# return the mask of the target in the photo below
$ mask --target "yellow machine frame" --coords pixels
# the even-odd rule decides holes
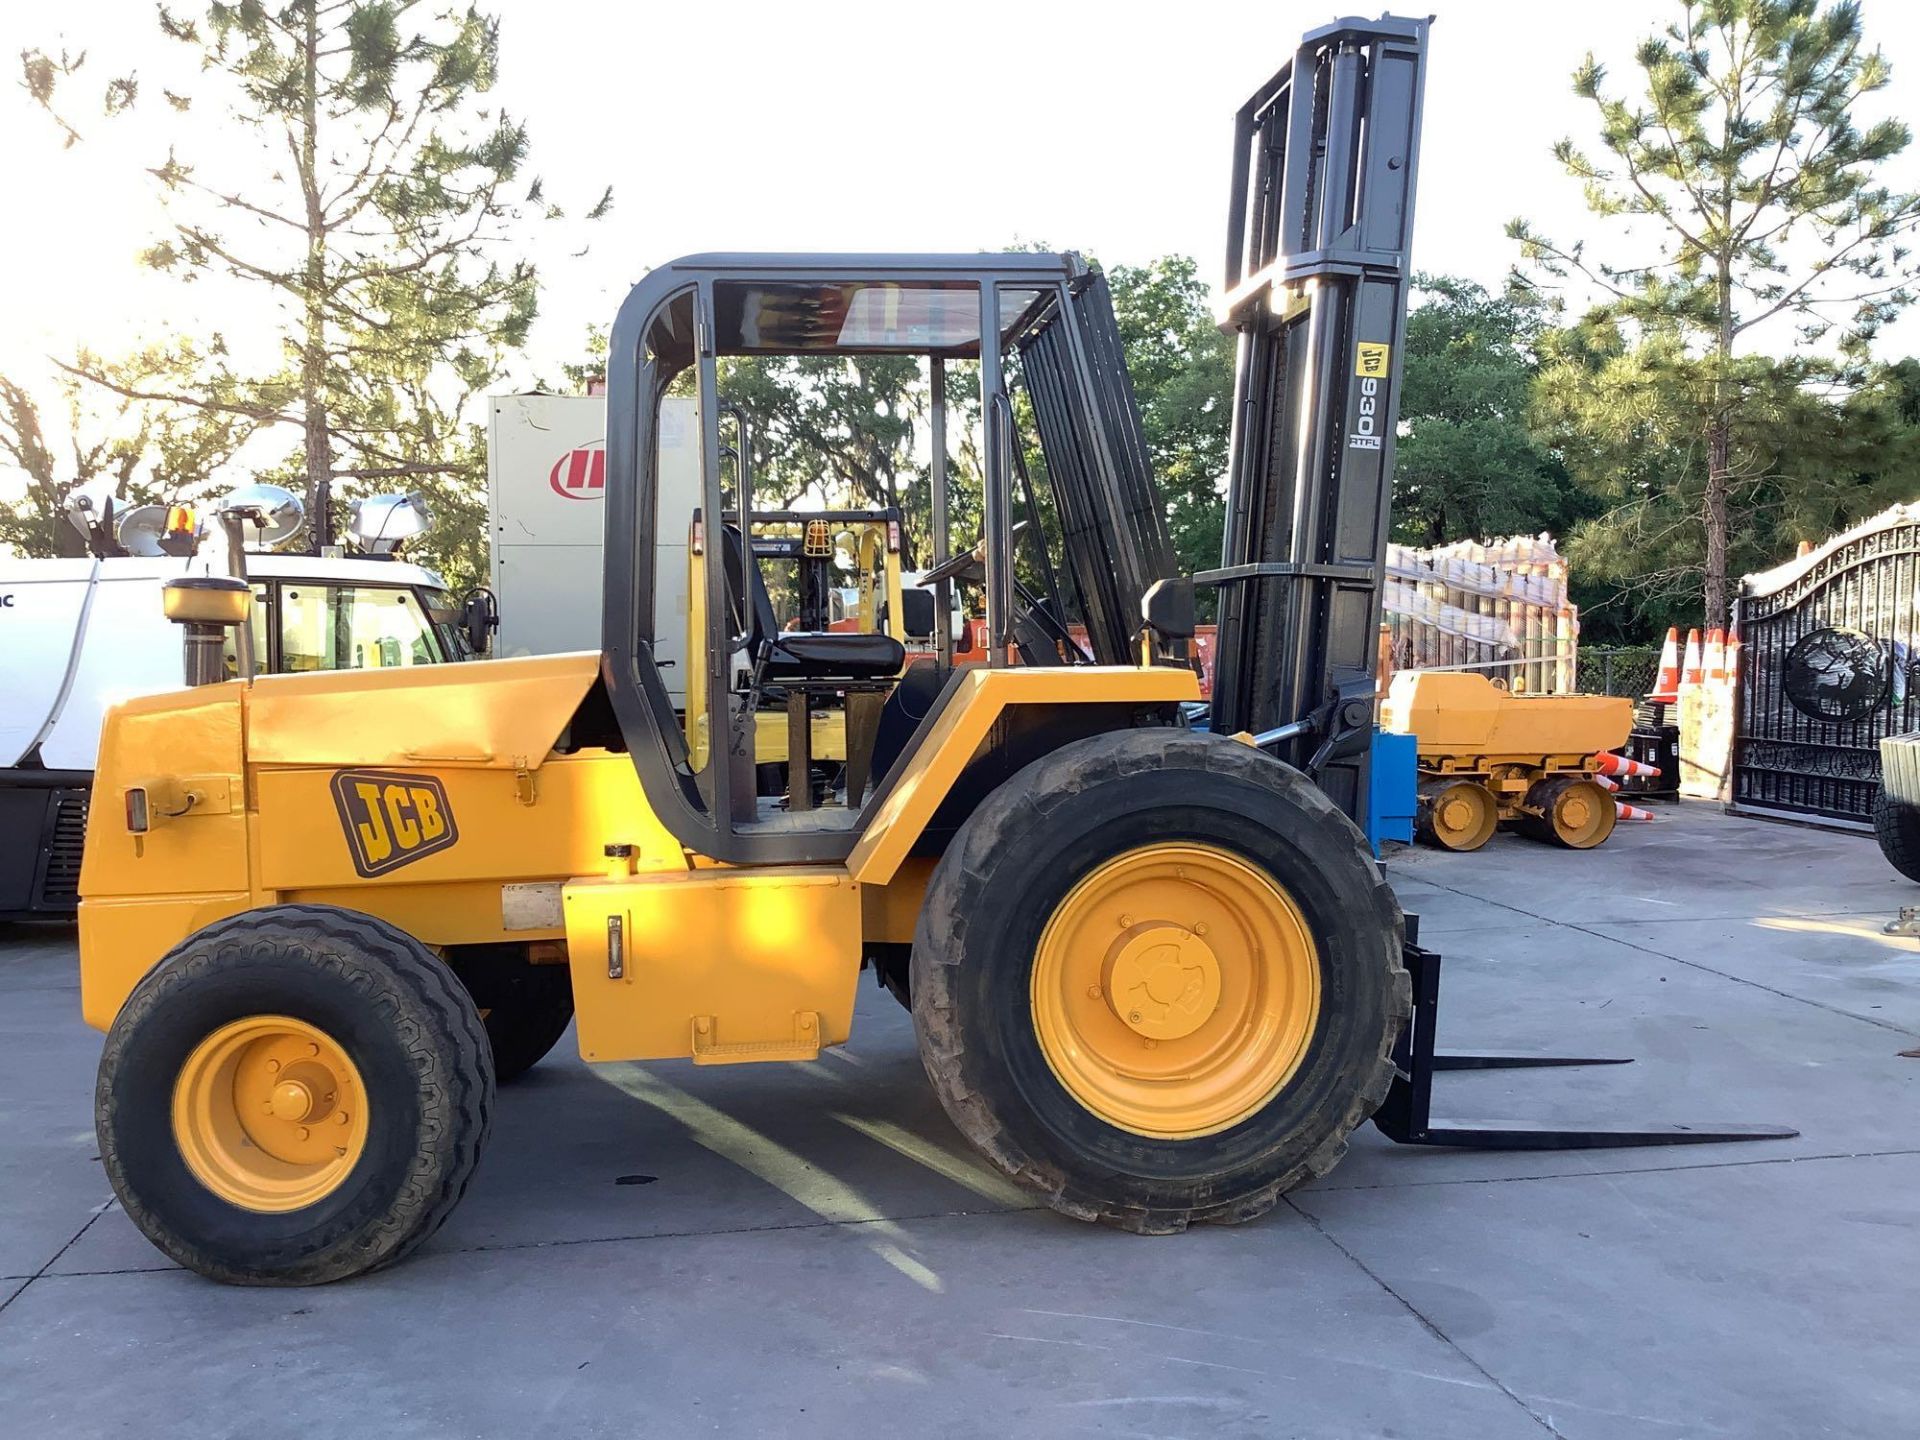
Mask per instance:
[[[383,918],[433,948],[494,942],[565,942],[569,953],[582,1053],[593,1060],[689,1057],[700,1063],[808,1058],[848,1037],[863,946],[909,943],[932,864],[909,853],[938,808],[1012,708],[1168,704],[1198,699],[1197,677],[1175,667],[967,670],[921,745],[906,758],[844,865],[733,868],[687,851],[654,816],[629,755],[598,749],[557,752],[553,746],[598,675],[599,657],[588,653],[416,670],[275,676],[134,700],[118,708],[104,733],[82,879],[81,984],[85,1020],[104,1030],[140,979],[180,940],[226,915],[285,902],[325,903]]]

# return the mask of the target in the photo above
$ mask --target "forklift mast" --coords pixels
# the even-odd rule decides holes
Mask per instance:
[[[1252,732],[1280,758],[1308,771],[1351,818],[1364,815],[1407,297],[1428,21],[1384,16],[1376,21],[1343,19],[1309,34],[1289,63],[1242,107],[1236,116],[1223,326],[1238,336],[1222,566],[1194,578],[1219,590],[1218,631],[1210,727],[1220,733]]]

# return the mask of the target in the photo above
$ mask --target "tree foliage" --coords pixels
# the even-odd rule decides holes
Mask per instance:
[[[138,112],[157,153],[148,174],[165,199],[170,228],[141,254],[146,265],[184,280],[219,276],[270,301],[281,353],[265,366],[236,362],[216,335],[206,344],[206,369],[193,386],[128,385],[99,365],[72,365],[69,372],[126,398],[224,415],[298,436],[280,475],[305,488],[317,540],[329,537],[332,501],[380,490],[424,490],[443,522],[416,552],[445,565],[458,583],[484,574],[482,441],[461,418],[468,402],[500,377],[505,356],[523,344],[536,309],[537,275],[531,262],[506,257],[522,219],[561,214],[524,175],[529,143],[524,124],[480,104],[498,76],[498,22],[478,10],[405,0],[212,0],[191,14],[160,7],[157,23],[193,73],[154,103],[132,75],[108,82],[101,107],[108,117]],[[22,56],[26,88],[58,118],[70,145],[83,133],[60,103],[78,81],[83,61],[32,50]],[[258,162],[214,172],[195,158],[188,111],[217,106],[229,132],[255,138]],[[606,213],[609,193],[587,217]]]
[[[188,346],[151,349],[111,363],[82,352],[72,367],[106,376],[114,388],[102,394],[69,373],[57,383],[62,425],[50,428],[33,391],[11,378],[0,375],[0,453],[24,476],[25,493],[16,501],[0,501],[0,545],[26,557],[43,558],[79,552],[81,536],[63,519],[69,497],[82,490],[97,501],[110,496],[116,509],[199,498],[209,474],[227,461],[253,430],[245,419],[229,413],[131,400],[121,392],[175,383],[197,371],[201,358]]]
[[[1799,540],[1816,540],[1920,490],[1920,363],[1871,367],[1850,384],[1835,384],[1813,365],[1758,356],[1735,357],[1722,371],[1686,364],[1678,334],[1641,331],[1633,338],[1605,315],[1545,338],[1534,416],[1542,437],[1606,510],[1575,527],[1567,547],[1590,632],[1643,637],[1670,624],[1696,624],[1705,539],[1699,520],[1708,473],[1698,416],[1716,401],[1715,388],[1731,387],[1725,472],[1731,497],[1725,552],[1733,573],[1765,569],[1790,554]]]
[[[1615,542],[1630,549],[1633,536],[1669,535],[1675,523],[1698,532],[1697,540],[1662,549],[1702,591],[1710,619],[1725,615],[1736,514],[1782,476],[1753,469],[1765,449],[1752,443],[1769,415],[1781,415],[1791,390],[1816,398],[1822,386],[1848,390],[1860,382],[1868,341],[1908,301],[1915,268],[1905,237],[1920,218],[1920,196],[1894,191],[1879,179],[1883,165],[1906,149],[1911,133],[1899,120],[1857,123],[1858,102],[1888,85],[1890,66],[1863,36],[1858,4],[1797,0],[1679,0],[1680,19],[1638,48],[1632,99],[1609,90],[1607,70],[1590,54],[1573,76],[1574,91],[1594,105],[1601,148],[1597,155],[1565,139],[1554,150],[1584,192],[1612,247],[1604,256],[1584,240],[1561,245],[1517,219],[1507,229],[1522,247],[1519,285],[1559,296],[1568,282],[1600,298],[1592,325],[1617,329],[1632,382],[1602,389],[1616,399],[1675,407],[1656,417],[1635,413],[1604,417],[1612,434],[1645,425],[1665,436],[1671,449],[1621,457],[1639,472],[1599,486],[1629,495],[1615,521]],[[1763,374],[1755,357],[1788,341],[1773,323],[1793,326],[1794,361]],[[1583,411],[1578,397],[1548,395],[1546,405],[1563,418]],[[1554,367],[1546,383],[1572,381],[1579,371]],[[1804,348],[1822,342],[1827,359],[1815,361]]]
[[[926,481],[927,466],[916,457],[916,435],[929,403],[925,361],[913,356],[862,355],[822,357],[739,358],[723,362],[719,390],[728,401],[739,404],[751,418],[754,437],[756,507],[789,509],[810,494],[827,505],[855,507],[901,507],[907,490]],[[914,547],[909,537],[906,547],[910,566]]]
[[[1528,419],[1540,341],[1546,326],[1540,307],[1522,298],[1493,296],[1473,282],[1451,276],[1416,275],[1406,331],[1393,515],[1395,537],[1417,545],[1545,531],[1559,534],[1589,506],[1553,453],[1535,437]]]

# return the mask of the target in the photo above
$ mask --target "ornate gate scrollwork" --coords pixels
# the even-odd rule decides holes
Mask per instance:
[[[1856,824],[1869,824],[1880,783],[1878,741],[1884,736],[1920,728],[1912,671],[1920,652],[1915,618],[1920,609],[1920,505],[1895,507],[1789,564],[1743,581],[1735,612],[1742,642],[1733,772],[1733,808],[1770,813],[1800,814]]]

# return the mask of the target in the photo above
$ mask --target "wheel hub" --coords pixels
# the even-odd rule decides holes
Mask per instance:
[[[1036,1036],[1050,1069],[1073,1099],[1111,1125],[1148,1137],[1183,1139],[1217,1133],[1249,1117],[1270,1101],[1301,1064],[1317,1024],[1320,969],[1314,939],[1296,902],[1263,871],[1225,850],[1192,843],[1155,843],[1120,853],[1093,870],[1059,902],[1036,947],[1029,990]]]
[[[324,1198],[348,1176],[366,1145],[368,1107],[358,1070],[339,1043],[310,1023],[284,1016],[257,1016],[230,1023],[207,1037],[189,1055],[176,1077],[172,1108],[175,1140],[190,1171],[212,1192],[241,1209],[270,1213],[298,1209]]]
[[[314,1097],[308,1087],[297,1082],[287,1081],[276,1087],[269,1103],[269,1108],[276,1118],[283,1120],[302,1121],[308,1118],[312,1110]]]
[[[1105,993],[1113,1013],[1136,1034],[1156,1041],[1180,1039],[1194,1032],[1212,1016],[1219,1002],[1221,986],[1219,962],[1206,941],[1183,926],[1168,922],[1137,924],[1116,943],[1105,964]]]
[[[278,1071],[278,1083],[273,1085],[267,1106],[276,1119],[297,1124],[306,1124],[322,1116],[338,1092],[341,1083],[328,1067],[311,1061],[297,1062]]]

